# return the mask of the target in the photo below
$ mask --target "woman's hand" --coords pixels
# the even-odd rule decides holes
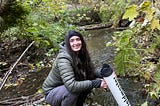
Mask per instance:
[[[100,88],[101,87],[105,92],[107,88],[107,84],[105,80],[103,79],[102,80]]]

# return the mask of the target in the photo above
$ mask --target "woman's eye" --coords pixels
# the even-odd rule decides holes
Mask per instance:
[[[70,42],[74,42],[74,39],[70,39]]]
[[[80,38],[77,38],[76,41],[80,41]]]

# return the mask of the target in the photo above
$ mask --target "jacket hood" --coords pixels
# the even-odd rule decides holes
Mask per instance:
[[[65,42],[61,42],[59,45],[59,52],[67,52],[67,48],[66,47]]]

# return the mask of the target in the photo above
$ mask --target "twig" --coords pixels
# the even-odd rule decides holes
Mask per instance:
[[[33,44],[35,41],[33,41],[25,50],[17,60],[14,64],[13,67],[12,65],[9,71],[8,70],[4,77],[2,83],[0,87],[0,91],[1,90],[5,83],[7,79],[11,73],[14,68],[23,56],[26,52]]]
[[[45,98],[44,97],[32,103],[33,104],[36,106],[36,105],[41,103],[45,101]]]
[[[29,106],[26,104],[35,104],[35,105],[44,101],[45,100],[44,97],[43,93],[39,93],[37,94],[38,93],[31,95],[27,96],[23,96],[16,98],[6,100],[0,101],[0,105],[4,105],[17,106]],[[36,100],[37,99],[39,100]]]

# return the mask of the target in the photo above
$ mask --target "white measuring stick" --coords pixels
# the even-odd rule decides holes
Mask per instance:
[[[131,105],[124,92],[118,81],[117,77],[114,71],[112,70],[107,70],[109,71],[113,71],[108,73],[111,74],[107,76],[109,77],[104,77],[105,80],[108,86],[108,87],[110,90],[115,99],[119,106],[131,106]]]

